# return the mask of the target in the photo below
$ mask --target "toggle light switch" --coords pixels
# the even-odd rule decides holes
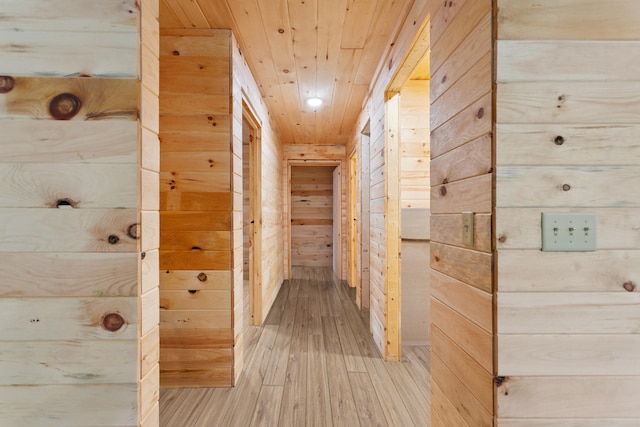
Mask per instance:
[[[542,251],[595,251],[597,248],[597,239],[596,213],[557,213],[543,212],[541,220],[542,224]]]

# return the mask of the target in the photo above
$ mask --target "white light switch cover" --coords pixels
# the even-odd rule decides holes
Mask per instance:
[[[595,251],[597,248],[597,225],[595,213],[568,213],[542,212],[542,251]]]

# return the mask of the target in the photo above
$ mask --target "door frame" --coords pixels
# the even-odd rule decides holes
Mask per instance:
[[[243,99],[243,109],[242,118],[248,125],[250,129],[249,144],[249,260],[250,314],[251,324],[255,326],[262,325],[262,258],[262,173],[261,126],[249,105]]]
[[[360,293],[360,263],[358,257],[358,234],[357,230],[360,219],[358,213],[357,205],[358,189],[358,171],[357,150],[354,148],[348,159],[348,227],[348,282],[350,287],[356,288],[356,294]]]

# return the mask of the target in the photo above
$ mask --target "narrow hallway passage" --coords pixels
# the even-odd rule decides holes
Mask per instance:
[[[349,296],[347,287],[334,285],[330,268],[293,267],[291,281],[285,282],[263,327],[249,327],[246,338],[248,351],[245,370],[235,388],[197,389],[162,389],[160,399],[160,424],[164,427],[211,426],[404,426],[428,426],[430,417],[429,390],[429,352],[426,346],[403,347],[403,363],[385,363],[380,356],[356,307]]]

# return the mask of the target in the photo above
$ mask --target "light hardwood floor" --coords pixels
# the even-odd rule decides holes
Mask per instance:
[[[425,346],[403,347],[402,363],[384,363],[369,334],[366,323],[349,296],[348,290],[341,285],[335,286],[329,269],[297,267],[292,269],[292,280],[283,286],[263,327],[249,327],[246,333],[249,353],[245,370],[235,388],[195,389],[162,389],[160,397],[160,425],[164,427],[211,426],[283,426],[346,426],[415,426],[424,427],[429,425],[429,349]]]

